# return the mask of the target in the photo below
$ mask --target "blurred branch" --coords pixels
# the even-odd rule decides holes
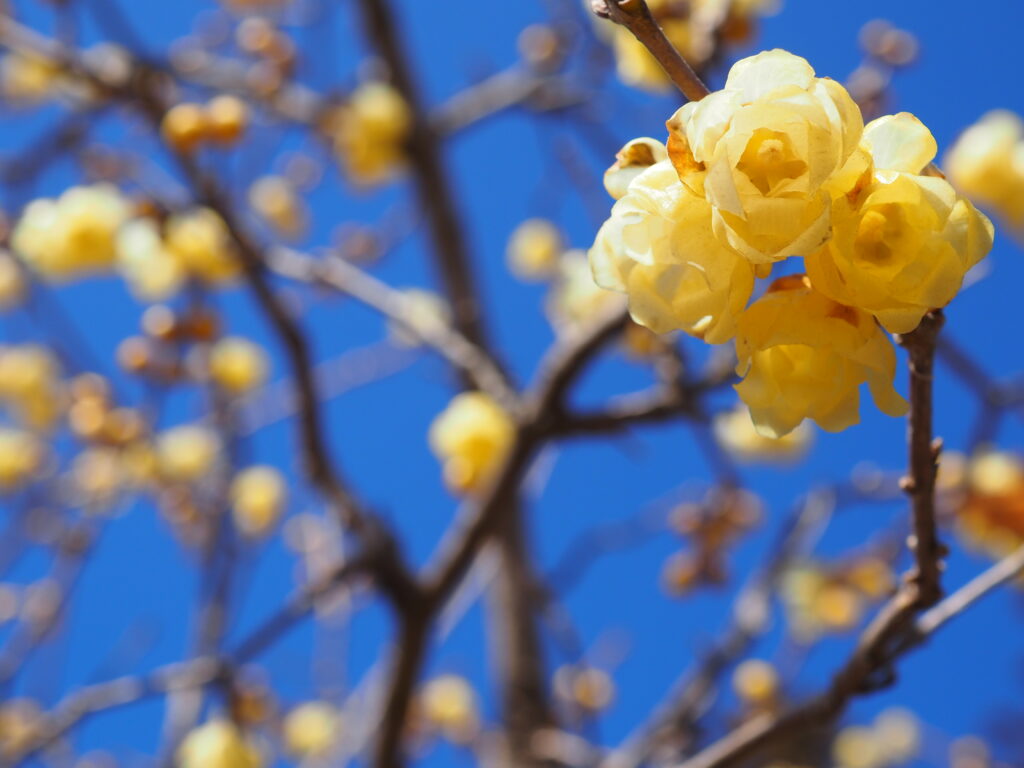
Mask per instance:
[[[394,321],[423,342],[428,344],[459,370],[477,388],[487,393],[513,410],[517,399],[504,374],[483,351],[459,332],[441,321],[429,323],[421,322],[410,304],[402,294],[358,267],[332,254],[324,259],[315,259],[288,248],[277,248],[268,253],[268,263],[271,269],[290,278],[327,286],[350,295]]]

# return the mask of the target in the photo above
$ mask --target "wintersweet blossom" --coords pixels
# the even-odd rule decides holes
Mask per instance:
[[[234,279],[240,271],[240,265],[226,224],[219,214],[208,208],[197,208],[170,216],[164,227],[164,242],[167,249],[181,264],[190,275],[208,284],[220,284]]]
[[[230,492],[232,516],[236,527],[242,534],[253,538],[263,536],[272,529],[280,518],[285,505],[286,489],[285,479],[277,469],[271,466],[256,465],[246,468],[237,473],[231,483]]]
[[[538,280],[550,276],[557,266],[558,258],[564,250],[561,234],[556,226],[546,219],[534,218],[523,222],[514,230],[509,239],[506,250],[507,263],[513,274],[524,280]]]
[[[747,408],[741,406],[734,409],[716,414],[712,423],[714,435],[718,443],[731,455],[741,461],[783,464],[797,461],[805,455],[813,442],[814,434],[813,430],[806,422],[801,424],[792,431],[778,438],[766,436],[757,431]]]
[[[266,353],[262,347],[251,341],[241,337],[230,336],[219,339],[211,346],[209,354],[209,373],[211,380],[228,393],[234,395],[244,394],[261,385],[266,381],[269,369],[269,362]]]
[[[261,768],[265,762],[259,750],[231,721],[218,719],[210,721],[190,731],[180,745],[177,755],[177,765],[181,768]]]
[[[212,471],[221,454],[221,442],[216,433],[206,427],[193,424],[187,424],[171,428],[158,435],[156,443],[156,459],[158,472],[162,478],[169,481],[187,483],[198,481]]]
[[[465,392],[455,396],[446,408],[431,424],[428,439],[433,451],[443,463],[445,481],[455,493],[466,494],[482,490],[501,464],[511,446],[515,432],[514,424],[508,413],[488,395],[480,392]]]
[[[322,759],[330,755],[339,738],[342,720],[341,714],[336,707],[326,701],[308,701],[294,708],[284,717],[282,724],[282,732],[285,749],[291,755],[299,759]]]
[[[157,224],[153,219],[139,218],[126,223],[120,230],[116,239],[116,267],[134,296],[143,302],[157,302],[170,298],[178,292],[187,278],[187,272],[183,263],[166,248]]]
[[[32,201],[25,209],[12,234],[12,247],[31,268],[48,280],[60,281],[107,269],[115,261],[117,232],[130,214],[128,203],[114,186],[107,184],[72,187],[55,199],[42,198]]]
[[[858,145],[863,127],[861,112],[843,86],[830,79],[817,77],[806,60],[777,48],[738,61],[731,69],[724,89],[681,107],[669,122],[670,138],[667,150],[684,183],[711,203],[715,231],[719,238],[754,263],[769,263],[814,252],[829,236],[830,199],[823,187],[844,164]]]
[[[659,333],[679,329],[712,343],[723,343],[734,335],[736,318],[750,298],[754,282],[754,266],[716,238],[712,230],[712,209],[706,200],[681,183],[670,161],[662,161],[651,166],[629,183],[627,192],[614,206],[608,220],[603,225],[589,254],[595,281],[602,287],[627,294],[630,313],[635,321]]]
[[[412,126],[412,112],[402,96],[393,86],[383,82],[367,82],[356,88],[351,94],[347,103],[338,110],[328,129],[332,133],[336,154],[350,178],[358,184],[369,185],[380,183],[394,175],[404,163],[405,143]]]
[[[970,196],[981,205],[989,207],[1017,231],[1024,229],[1024,123],[1019,116],[1006,110],[995,110],[986,114],[963,132],[945,156],[943,168],[952,182],[962,193]]]
[[[795,429],[804,419],[811,418],[827,431],[839,431],[859,422],[859,387],[866,382],[879,409],[892,416],[904,415],[908,405],[892,386],[897,359],[891,342],[868,313],[839,304],[814,290],[805,275],[782,277],[740,317],[736,341],[738,362],[736,371],[744,379],[734,388],[749,408],[754,423],[760,433],[777,438]]]
[[[864,129],[863,144],[870,156],[874,172],[847,193],[836,195],[832,207],[832,236],[824,246],[806,259],[807,273],[816,290],[837,301],[871,312],[886,329],[897,334],[912,331],[928,310],[945,306],[959,292],[965,273],[989,252],[994,231],[988,219],[957,193],[945,179],[919,174],[935,156],[936,144],[928,129],[909,112],[878,118]]]

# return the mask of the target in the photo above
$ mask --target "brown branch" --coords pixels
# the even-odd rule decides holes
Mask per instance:
[[[935,504],[935,482],[941,441],[933,441],[932,432],[934,358],[937,338],[943,323],[942,312],[937,310],[926,315],[915,331],[898,337],[899,343],[907,349],[910,372],[910,412],[908,421],[909,447],[908,475],[902,485],[912,501],[913,534],[910,543],[915,559],[915,569],[910,576],[918,591],[917,606],[923,608],[933,605],[941,596],[941,581],[942,559],[946,552],[937,535]]]
[[[625,27],[647,48],[680,91],[691,101],[699,101],[711,92],[693,69],[669,41],[651,13],[645,0],[591,0],[592,8],[597,15],[611,20]]]
[[[915,563],[897,593],[879,612],[860,638],[851,656],[820,695],[780,715],[765,714],[752,719],[682,764],[679,768],[722,768],[736,763],[769,743],[811,727],[829,723],[842,713],[851,699],[889,685],[894,681],[893,662],[909,647],[916,636],[916,620],[921,611],[935,604],[941,596],[941,562],[944,551],[937,538],[934,502],[935,481],[940,444],[932,441],[933,365],[936,341],[943,319],[940,311],[927,314],[917,330],[899,337],[899,342],[907,349],[910,369],[909,460],[908,475],[901,484],[911,498],[913,535],[910,541]]]

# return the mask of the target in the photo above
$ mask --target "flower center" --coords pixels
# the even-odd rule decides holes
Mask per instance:
[[[784,181],[798,178],[807,171],[807,166],[794,152],[788,136],[783,133],[759,128],[751,137],[737,166],[738,170],[746,175],[753,185],[764,195],[770,194]]]

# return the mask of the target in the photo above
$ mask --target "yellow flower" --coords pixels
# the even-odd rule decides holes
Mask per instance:
[[[922,740],[921,725],[918,719],[911,711],[900,708],[889,708],[884,710],[876,717],[873,728],[880,750],[887,765],[899,766],[909,762],[919,754]]]
[[[238,530],[243,534],[250,537],[264,536],[276,524],[282,513],[285,504],[286,486],[284,478],[278,470],[270,466],[252,466],[241,471],[234,477],[230,491],[233,519]]]
[[[237,276],[240,266],[226,224],[216,212],[207,208],[198,208],[184,213],[172,215],[167,221],[165,227],[165,247],[182,265],[189,274],[207,283],[216,284],[232,280]]]
[[[451,674],[447,674],[432,679],[425,684],[420,695],[420,705],[424,716],[429,723],[440,730],[450,740],[461,743],[467,741],[477,730],[479,723],[478,707],[475,693],[466,678]]]
[[[60,365],[51,351],[45,347],[32,344],[0,347],[0,399],[19,422],[34,429],[48,429],[53,426],[61,411]]]
[[[157,437],[156,446],[156,458],[159,475],[166,480],[186,483],[197,481],[209,473],[214,467],[221,454],[221,443],[216,434],[208,428],[197,425],[181,425],[167,430]]]
[[[627,142],[616,154],[616,162],[605,171],[603,179],[606,190],[616,200],[621,199],[628,191],[629,186],[634,179],[654,164],[668,159],[668,153],[664,144],[652,138],[642,137]]]
[[[806,259],[807,273],[816,290],[837,301],[871,312],[888,331],[898,333],[913,331],[928,310],[945,306],[958,293],[965,273],[989,252],[994,232],[991,223],[943,179],[918,174],[934,157],[936,144],[927,128],[908,112],[876,119],[865,128],[863,142],[873,159],[874,171],[871,181],[863,188],[859,182],[851,194],[836,195],[832,208],[833,236],[823,247]]]
[[[520,224],[514,231],[509,239],[506,252],[508,265],[512,273],[523,280],[534,280],[546,278],[552,274],[557,267],[558,259],[564,249],[561,235],[557,227],[551,222],[545,219],[528,219]]]
[[[170,298],[178,292],[188,276],[184,264],[166,248],[156,223],[150,219],[135,219],[124,225],[118,234],[116,242],[117,269],[135,297],[144,302],[157,302]]]
[[[394,175],[404,165],[404,146],[412,125],[412,114],[407,103],[396,89],[384,82],[369,82],[361,85],[352,92],[347,103],[340,109],[329,129],[333,135],[336,154],[351,179],[359,184],[371,185],[382,182]]]
[[[990,207],[1007,220],[1011,227],[1020,230],[1024,225],[1024,122],[1014,113],[1004,110],[996,110],[983,115],[981,119],[963,132],[944,158],[944,169],[952,182],[959,190],[981,204]]]
[[[44,449],[40,440],[30,432],[0,426],[0,492],[7,492],[23,484],[41,466],[44,456]]]
[[[269,365],[266,353],[260,346],[244,338],[228,336],[219,340],[212,345],[209,356],[209,372],[211,380],[225,391],[234,395],[240,395],[260,386],[266,381]]]
[[[730,454],[739,460],[746,462],[784,463],[795,462],[805,455],[813,440],[813,429],[804,422],[787,434],[779,438],[767,437],[756,430],[749,411],[742,406],[731,410],[718,413],[713,420],[713,429],[716,440]]]
[[[92,186],[70,188],[57,199],[42,198],[33,201],[26,207],[12,235],[12,246],[32,268],[45,278],[52,280],[68,279],[82,274],[104,270],[113,264],[116,254],[115,242],[118,229],[128,218],[129,206],[116,188],[108,184],[99,184]]]
[[[680,182],[670,162],[664,160],[650,167],[630,183],[627,194],[613,206],[610,218],[603,225],[589,254],[595,281],[602,287],[626,293],[633,320],[659,333],[679,329],[712,343],[723,343],[734,335],[736,318],[753,292],[754,267],[716,239],[712,231],[712,210],[708,203]]]
[[[61,68],[58,63],[48,58],[33,54],[9,53],[0,58],[0,90],[8,99],[29,103],[34,103],[44,100],[53,94],[61,79]]]
[[[17,262],[8,251],[0,248],[0,310],[10,309],[20,304],[26,295],[28,286],[22,271]]]
[[[747,703],[756,706],[770,705],[778,695],[779,685],[778,673],[772,664],[758,659],[748,659],[737,666],[733,673],[732,684],[738,696]]]
[[[876,734],[871,728],[860,726],[846,726],[839,731],[832,746],[832,757],[837,768],[880,768],[884,764]]]
[[[669,122],[669,154],[683,181],[711,203],[716,234],[753,263],[771,263],[790,256],[805,256],[821,245],[829,235],[829,198],[822,186],[845,164],[858,144],[863,127],[860,110],[843,87],[829,78],[818,78],[806,60],[777,49],[738,61],[731,69],[724,89],[681,108]]]
[[[444,411],[436,417],[430,428],[428,438],[433,451],[443,463],[445,481],[455,493],[464,494],[482,490],[500,466],[512,444],[515,434],[515,426],[510,416],[489,396],[480,392],[465,392],[455,396]]]
[[[808,417],[828,431],[839,431],[859,421],[859,386],[867,381],[877,406],[888,415],[899,416],[906,412],[907,402],[892,388],[897,358],[891,343],[869,314],[841,305],[812,289],[805,275],[781,278],[740,317],[736,343],[738,361],[737,373],[745,378],[734,388],[749,408],[758,432],[776,438],[790,432]]]
[[[621,302],[623,297],[596,284],[587,255],[584,251],[575,249],[566,252],[559,258],[556,274],[547,297],[546,308],[549,318],[559,332],[572,332],[586,324],[596,315],[601,314],[610,304]]]
[[[282,726],[284,744],[288,753],[297,759],[322,758],[329,756],[338,739],[341,722],[341,715],[333,705],[322,701],[310,701],[297,706],[285,716]]]
[[[302,236],[308,225],[308,214],[305,205],[291,181],[282,176],[268,175],[258,179],[249,187],[248,197],[250,206],[278,234],[290,239],[295,239]]]
[[[105,504],[111,502],[123,484],[125,479],[120,453],[117,449],[109,447],[86,448],[74,457],[71,468],[71,477],[75,488],[81,495],[83,501],[90,504]]]
[[[225,720],[212,720],[189,732],[179,748],[177,765],[181,768],[261,768],[266,763],[252,740],[243,735],[233,723]]]

